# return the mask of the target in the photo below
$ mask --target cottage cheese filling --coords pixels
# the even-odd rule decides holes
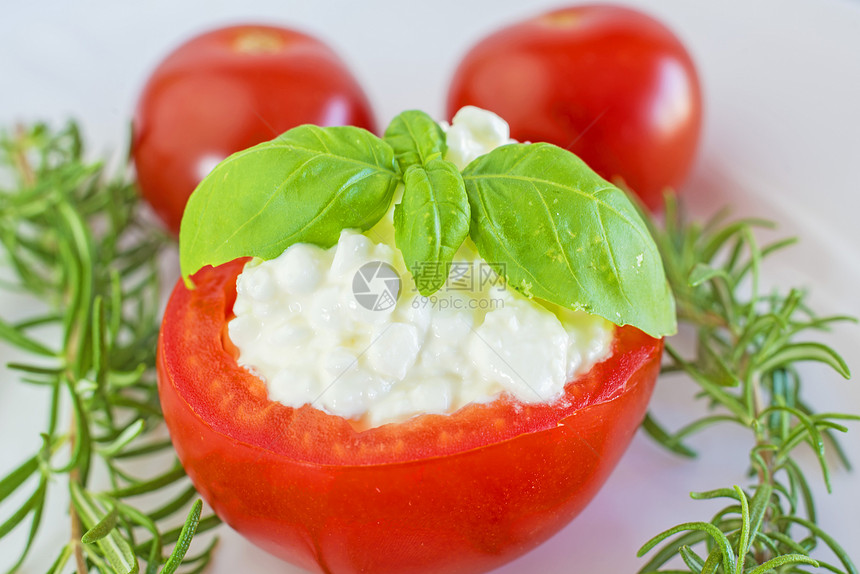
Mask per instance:
[[[602,318],[531,301],[505,286],[467,240],[451,266],[448,284],[428,299],[420,296],[398,250],[390,246],[392,234],[390,215],[365,235],[345,229],[336,245],[327,250],[308,244],[294,244],[275,260],[249,262],[237,281],[236,317],[228,324],[229,336],[239,350],[238,362],[266,381],[270,398],[296,408],[305,404],[373,426],[400,421],[422,413],[450,414],[468,403],[492,401],[504,392],[525,403],[550,402],[562,396],[565,384],[610,354],[614,326]],[[448,158],[462,168],[478,155],[510,142],[507,124],[492,113],[474,108],[463,108],[447,128]]]

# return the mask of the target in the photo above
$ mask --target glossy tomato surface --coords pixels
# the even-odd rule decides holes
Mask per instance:
[[[651,209],[661,206],[664,188],[679,189],[690,169],[699,143],[702,119],[702,97],[697,73],[687,50],[670,30],[648,15],[632,9],[610,5],[582,5],[554,11],[505,28],[480,41],[466,55],[454,74],[449,90],[447,106],[449,118],[463,105],[474,105],[491,110],[510,123],[512,137],[522,141],[546,141],[575,152],[603,177],[634,190]]]
[[[177,453],[198,490],[222,519],[259,546],[309,570],[327,573],[476,573],[490,570],[537,546],[567,524],[594,496],[623,453],[643,417],[658,372],[662,343],[631,327],[617,329],[612,356],[566,388],[565,395],[554,404],[525,405],[503,397],[489,404],[472,404],[451,415],[422,415],[403,422],[358,431],[348,420],[307,406],[295,409],[267,399],[265,385],[238,365],[225,331],[235,297],[235,280],[243,264],[240,260],[216,268],[206,267],[195,276],[196,289],[190,292],[180,281],[166,309],[158,350],[159,389],[165,416]]]
[[[300,32],[271,26],[246,25],[218,29],[193,38],[168,55],[152,73],[142,92],[134,115],[132,152],[141,191],[171,231],[178,233],[183,210],[189,196],[201,179],[221,160],[233,153],[270,139],[295,126],[308,123],[324,126],[354,125],[374,131],[375,126],[367,98],[341,59],[321,41]]]

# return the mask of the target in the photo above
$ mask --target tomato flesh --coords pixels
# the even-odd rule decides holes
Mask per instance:
[[[199,182],[217,163],[233,153],[271,139],[300,124],[314,124],[322,126],[353,125],[373,130],[375,126],[368,99],[341,59],[320,40],[294,30],[263,25],[242,25],[213,30],[191,39],[171,53],[154,70],[141,93],[134,116],[132,152],[141,192],[170,230],[178,234],[182,214],[188,198]]]
[[[603,177],[632,189],[652,210],[662,206],[664,189],[681,187],[695,159],[702,125],[702,97],[698,76],[692,59],[680,40],[664,25],[644,13],[625,7],[601,4],[573,6],[531,18],[495,32],[472,47],[457,67],[449,88],[447,107],[449,119],[464,105],[474,105],[496,112],[509,123],[512,137],[521,141],[546,141],[572,151]]]
[[[166,420],[179,457],[199,491],[220,517],[250,540],[274,554],[310,570],[325,573],[479,573],[500,566],[546,540],[578,514],[599,489],[623,453],[643,417],[659,368],[662,343],[631,327],[617,328],[612,355],[566,388],[564,397],[551,404],[528,405],[504,397],[488,404],[467,406],[450,415],[423,415],[401,422],[358,431],[349,421],[307,406],[295,409],[267,399],[264,383],[239,366],[223,337],[235,297],[235,280],[244,262],[236,261],[216,268],[206,267],[195,276],[196,290],[190,291],[179,281],[166,310],[158,350],[159,390]]]

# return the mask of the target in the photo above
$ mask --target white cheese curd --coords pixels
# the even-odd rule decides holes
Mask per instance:
[[[552,402],[563,394],[565,384],[610,354],[614,327],[602,318],[533,301],[507,288],[479,257],[468,239],[455,258],[472,280],[466,287],[451,281],[430,298],[420,297],[399,251],[388,245],[393,237],[391,212],[365,236],[353,230],[343,231],[337,244],[328,250],[306,244],[294,244],[273,260],[249,262],[238,278],[235,317],[228,325],[230,339],[239,350],[239,362],[266,382],[270,398],[296,408],[306,404],[372,426],[401,421],[422,413],[447,414],[473,402],[490,402],[505,392],[525,403]],[[448,158],[462,167],[476,157],[510,141],[504,120],[477,108],[463,108],[447,128]]]
[[[461,170],[479,156],[487,153],[500,146],[511,143],[518,143],[510,138],[509,125],[499,116],[493,113],[474,106],[464,106],[455,114],[449,127],[445,122],[440,124],[446,133],[446,141],[448,148],[446,159],[452,162]]]

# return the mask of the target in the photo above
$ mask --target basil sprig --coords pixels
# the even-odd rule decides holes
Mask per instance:
[[[344,228],[370,229],[388,211],[397,185],[403,184],[403,198],[394,211],[395,240],[422,296],[432,294],[445,284],[445,269],[468,234],[482,256],[512,287],[525,295],[601,316],[618,325],[630,324],[657,338],[676,332],[674,304],[657,247],[634,206],[621,190],[602,179],[573,154],[550,144],[510,144],[479,157],[461,172],[443,157],[447,150],[443,131],[424,112],[408,111],[394,118],[383,140],[359,128],[299,126],[268,142],[230,156],[202,181],[188,203],[180,232],[180,261],[185,279],[205,265],[217,265],[245,255],[271,259],[296,242],[309,242],[326,248],[335,244]]]

